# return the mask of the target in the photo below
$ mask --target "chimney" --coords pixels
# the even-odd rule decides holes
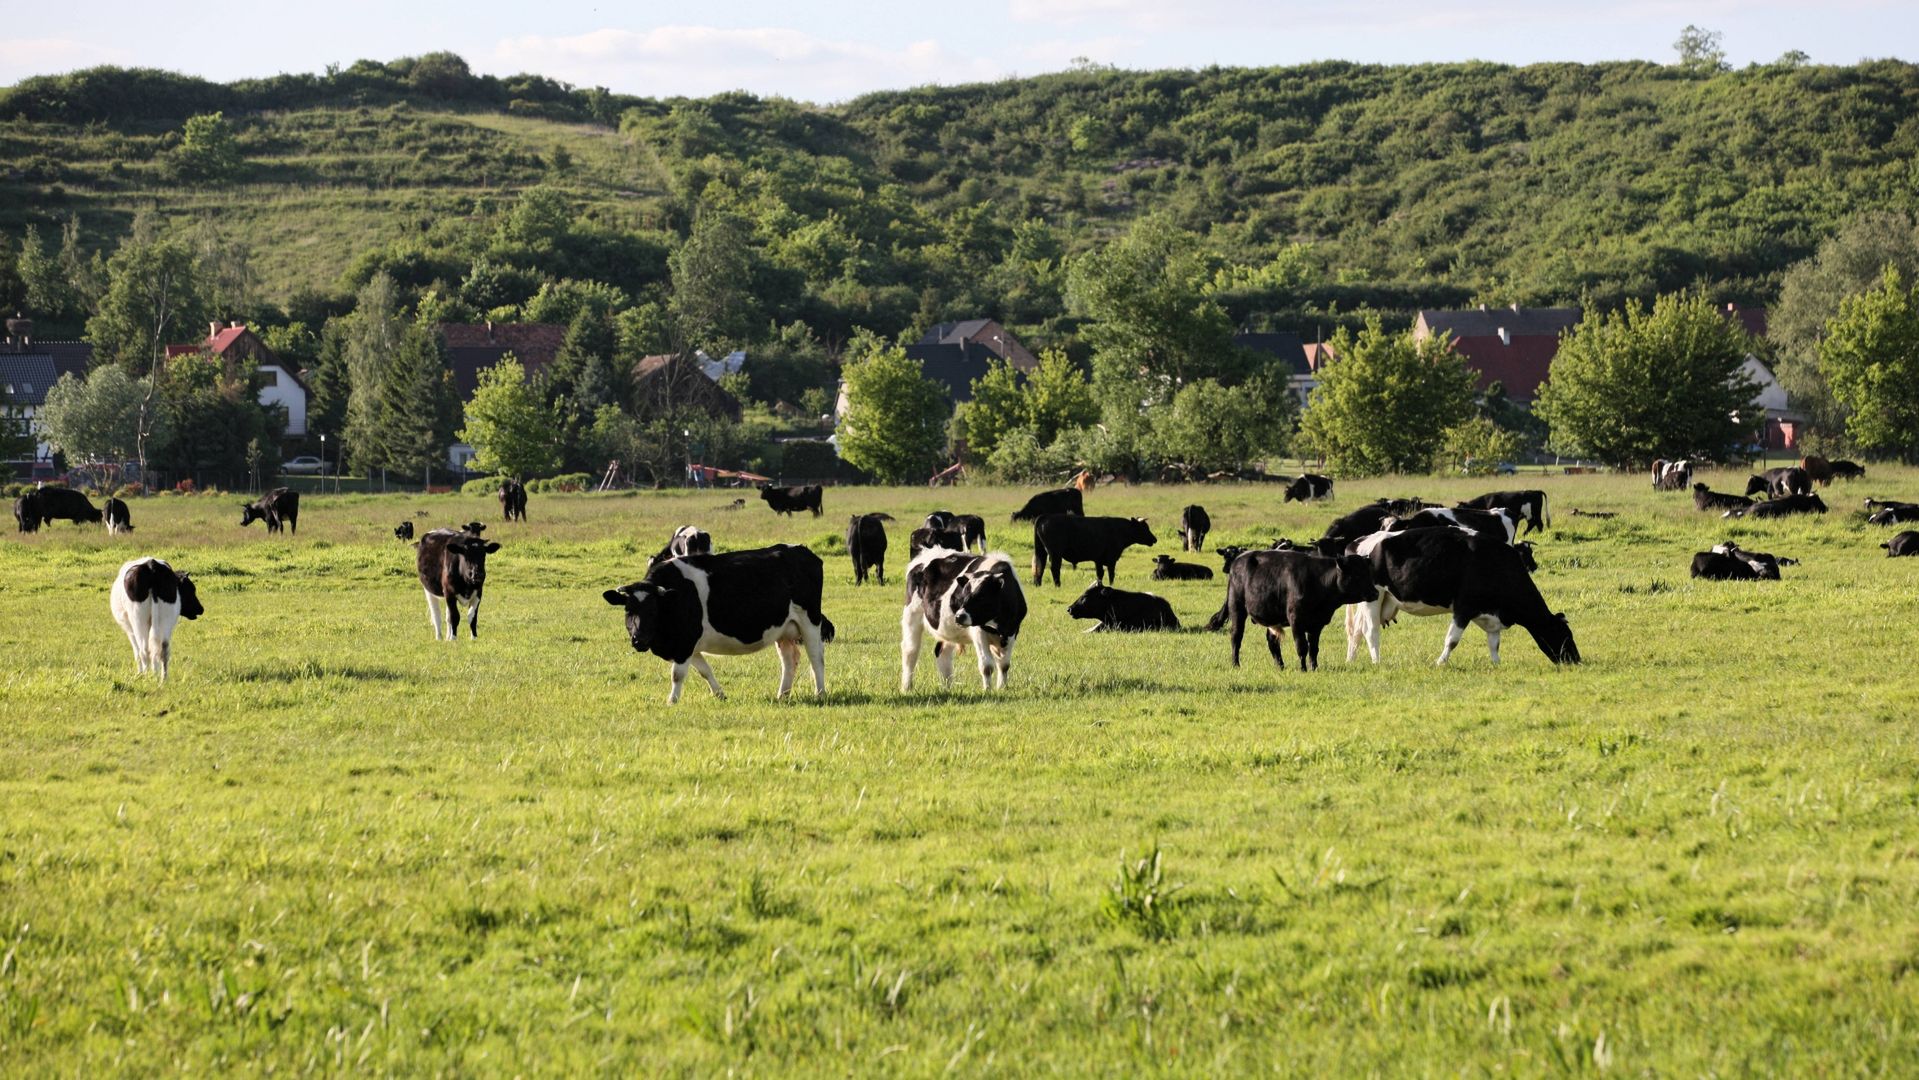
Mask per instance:
[[[490,319],[485,320],[485,327],[488,341],[492,341],[494,334],[494,322]]]
[[[1503,345],[1510,345],[1511,341],[1509,328],[1502,326],[1498,328],[1498,335]]]
[[[1481,303],[1477,306],[1479,311],[1484,312],[1488,310],[1488,305],[1485,303]]]
[[[218,320],[210,322],[208,338],[211,339],[219,335],[221,328],[221,324]]]
[[[1521,308],[1520,303],[1515,302],[1510,305],[1511,309],[1514,313],[1520,312]]]
[[[233,329],[238,329],[242,327],[242,323],[238,321],[230,321],[228,324],[228,328]]]

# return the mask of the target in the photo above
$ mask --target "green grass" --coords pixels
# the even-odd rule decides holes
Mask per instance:
[[[1852,509],[1863,496],[1919,493],[1919,472],[1874,471],[1874,480],[1828,491],[1836,512],[1819,521],[1726,523],[1633,478],[1550,477],[1556,522],[1540,546],[1542,592],[1569,615],[1587,664],[1557,670],[1518,632],[1495,670],[1475,629],[1446,669],[1433,669],[1444,621],[1408,618],[1385,632],[1383,665],[1345,664],[1332,627],[1321,672],[1275,671],[1256,645],[1235,671],[1223,635],[1085,635],[1063,613],[1079,586],[1036,588],[1006,695],[982,694],[969,658],[944,694],[926,657],[915,694],[898,694],[898,583],[856,590],[836,537],[850,511],[890,510],[897,576],[909,520],[939,506],[981,512],[1022,565],[1031,536],[1003,524],[1023,492],[832,489],[820,520],[718,510],[732,493],[534,497],[529,526],[499,525],[479,642],[434,643],[398,522],[497,521],[492,501],[451,496],[307,497],[297,539],[239,530],[235,497],[138,500],[130,539],[65,525],[0,543],[0,1063],[16,1074],[362,1071],[458,1074],[1137,1073],[1821,1075],[1909,1074],[1919,1057],[1919,686],[1910,669],[1917,560],[1887,561]],[[828,698],[775,702],[776,654],[714,660],[726,703],[693,678],[679,707],[666,707],[667,665],[633,653],[600,590],[632,580],[673,526],[690,520],[730,548],[780,541],[811,543],[828,561]],[[1165,552],[1178,506],[1205,503],[1223,543],[1315,535],[1332,514],[1377,494],[1469,495],[1480,481],[1345,483],[1335,507],[1282,506],[1273,487],[1096,489],[1093,512],[1151,515]],[[157,554],[196,574],[208,615],[178,629],[172,682],[142,680],[106,606],[113,569],[134,554]],[[1778,584],[1691,584],[1690,553],[1722,538],[1806,560]],[[1218,606],[1218,582],[1153,585],[1194,625]],[[1147,588],[1147,556],[1122,560],[1120,585]],[[1620,512],[1609,522],[1569,517],[1573,506]]]

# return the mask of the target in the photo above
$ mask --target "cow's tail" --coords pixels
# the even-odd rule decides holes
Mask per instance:
[[[1540,503],[1541,516],[1544,527],[1551,528],[1550,503],[1550,494],[1542,491]]]
[[[822,611],[818,619],[822,642],[831,642],[835,640],[836,634],[836,628],[830,619],[825,616]]]
[[[1037,522],[1034,527],[1033,554],[1033,577],[1036,585],[1040,583],[1046,561],[1046,552]]]

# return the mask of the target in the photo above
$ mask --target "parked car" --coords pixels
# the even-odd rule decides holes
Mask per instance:
[[[303,455],[291,459],[283,463],[281,469],[282,473],[301,475],[321,474],[324,470],[325,464],[318,456],[308,455]]]

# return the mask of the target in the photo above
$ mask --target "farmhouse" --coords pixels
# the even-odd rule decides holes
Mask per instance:
[[[904,347],[905,356],[919,364],[925,377],[940,385],[944,391],[949,409],[972,400],[972,384],[987,373],[993,360],[1004,359],[1019,373],[1029,375],[1038,369],[1039,361],[1021,342],[995,320],[982,318],[937,324],[926,332],[919,341]],[[843,417],[849,404],[842,381],[835,407],[834,418]]]
[[[1314,365],[1308,359],[1307,347],[1298,334],[1290,332],[1241,332],[1234,335],[1234,345],[1260,353],[1285,366],[1288,372],[1288,385],[1303,407],[1306,403],[1311,391],[1317,384]]]
[[[529,323],[443,323],[440,328],[456,391],[463,409],[477,388],[480,373],[493,367],[510,354],[524,367],[529,380],[543,373],[556,356],[564,339],[566,327],[555,324]],[[456,443],[448,450],[448,466],[455,470],[464,470],[476,451],[466,443]]]
[[[299,374],[290,366],[283,363],[268,345],[240,322],[210,323],[208,336],[200,343],[168,345],[166,351],[167,358],[203,352],[221,360],[229,376],[237,378],[244,372],[251,372],[261,406],[280,408],[286,415],[284,434],[289,441],[300,441],[307,433],[307,415],[308,389]]]
[[[1452,335],[1454,349],[1475,373],[1478,388],[1482,393],[1498,382],[1513,402],[1529,408],[1537,397],[1539,386],[1545,382],[1563,331],[1578,323],[1582,313],[1575,307],[1525,308],[1517,304],[1492,309],[1483,304],[1478,309],[1458,311],[1420,310],[1414,325],[1414,338],[1422,341],[1446,332]]]
[[[684,406],[696,408],[714,417],[738,421],[742,415],[742,405],[735,397],[707,376],[699,360],[675,354],[645,356],[634,367],[635,402],[643,410],[651,409],[663,411]]]
[[[1747,354],[1741,372],[1758,386],[1753,405],[1764,414],[1761,443],[1768,450],[1791,450],[1797,448],[1801,429],[1806,419],[1805,414],[1791,408],[1787,392],[1779,383],[1770,367],[1755,355]],[[1738,321],[1750,335],[1757,339],[1766,338],[1768,329],[1766,309],[1727,303],[1724,310],[1727,317]]]

